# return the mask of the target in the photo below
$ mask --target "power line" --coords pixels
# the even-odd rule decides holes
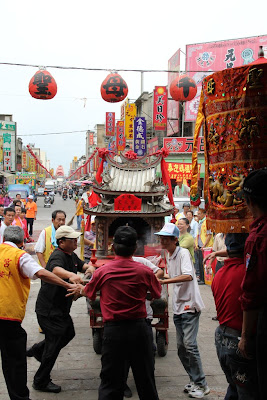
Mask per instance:
[[[135,69],[115,68],[117,69],[107,68],[93,68],[83,67],[67,66],[63,66],[47,65],[45,68],[57,69],[70,70],[74,70],[95,71],[106,71],[113,72],[117,71],[128,72],[138,72],[157,73],[161,72],[168,73],[186,73],[207,72],[212,73],[220,71],[211,70],[209,71],[197,70],[189,70],[185,71],[179,70],[181,71],[173,70],[161,70]],[[0,62],[0,65],[17,66],[21,67],[25,67],[44,68],[36,64],[13,63],[6,62]]]
[[[86,132],[90,129],[85,129],[87,130],[70,131],[66,132],[57,132],[49,133],[33,134],[24,134],[22,135],[18,134],[19,137],[32,136],[38,136],[55,135],[68,134],[73,133]]]

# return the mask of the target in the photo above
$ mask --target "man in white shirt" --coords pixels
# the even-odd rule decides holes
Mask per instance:
[[[21,326],[25,313],[26,305],[30,289],[30,279],[35,279],[39,278],[46,282],[64,287],[66,289],[75,288],[76,286],[66,282],[52,273],[40,267],[32,257],[21,249],[23,247],[24,231],[20,226],[9,226],[5,228],[4,237],[4,242],[0,246],[0,314],[0,348],[2,359],[2,368],[10,399],[17,399],[30,400],[29,395],[29,390],[27,386],[27,372],[26,349],[27,334]]]
[[[190,226],[190,232],[189,232],[193,237],[195,240],[198,234],[198,222],[194,219],[194,215],[192,210],[189,210],[187,213],[187,217],[185,217],[189,220]]]
[[[162,248],[168,251],[167,262],[169,275],[165,275],[166,279],[159,279],[161,284],[165,284],[174,283],[173,296],[173,305],[174,323],[176,327],[178,356],[190,378],[190,383],[185,386],[184,391],[194,398],[202,398],[210,392],[203,370],[200,356],[197,344],[197,337],[200,313],[204,306],[200,293],[189,250],[179,247],[179,241],[178,243],[179,231],[175,224],[167,223],[161,230],[154,234],[159,235]]]
[[[4,232],[7,226],[13,225],[11,224],[13,223],[15,216],[15,212],[14,208],[8,207],[4,209],[4,219],[1,223],[0,232],[0,243],[3,243]]]

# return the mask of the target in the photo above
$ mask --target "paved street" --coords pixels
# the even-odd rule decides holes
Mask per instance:
[[[52,373],[52,378],[55,383],[62,385],[62,392],[58,394],[48,394],[35,391],[31,386],[34,374],[40,364],[33,358],[28,358],[28,385],[31,390],[31,400],[66,400],[74,398],[81,400],[94,400],[98,399],[97,390],[99,385],[100,361],[100,356],[95,353],[92,346],[92,335],[85,303],[85,299],[80,299],[73,304],[71,314],[73,318],[76,331],[76,336],[72,342],[61,351]],[[211,320],[215,313],[215,309],[210,287],[201,285],[200,289],[206,307],[201,316],[198,340],[201,355],[204,369],[212,393],[204,398],[212,400],[223,399],[227,384],[217,359],[214,343],[214,331],[218,323]],[[155,368],[156,380],[160,400],[185,399],[189,397],[183,393],[183,386],[188,382],[188,378],[177,356],[175,332],[172,320],[172,313],[170,309],[169,347],[167,355],[162,358],[156,356],[156,364]],[[37,200],[38,210],[37,220],[34,225],[34,240],[44,227],[49,225],[52,211],[56,209],[64,209],[67,213],[68,222],[75,212],[74,200],[63,201],[57,194],[55,204],[50,208],[44,209],[42,197]],[[40,281],[33,281],[23,326],[28,335],[28,347],[44,338],[39,332],[36,317],[34,310],[36,297],[40,286]],[[1,370],[0,375],[0,400],[9,400]],[[133,392],[133,400],[138,399],[132,375],[130,375],[129,384]],[[76,229],[76,220],[72,226]]]

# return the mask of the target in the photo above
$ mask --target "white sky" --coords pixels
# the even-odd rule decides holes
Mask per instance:
[[[48,0],[41,2],[34,0],[0,0],[1,22],[0,62],[35,64],[42,66],[52,65],[115,69],[120,73],[127,83],[129,90],[128,97],[133,100],[140,96],[140,74],[131,72],[120,72],[119,69],[167,69],[169,59],[179,47],[184,53],[186,44],[246,37],[266,34],[267,1],[263,0],[256,0],[252,3],[248,0],[201,1],[157,0],[115,1],[101,0]],[[96,124],[105,122],[105,111],[116,111],[116,119],[120,117],[120,103],[114,104],[107,103],[101,98],[100,87],[108,72],[96,72],[48,69],[57,82],[58,92],[54,100],[44,101],[31,98],[28,91],[28,84],[37,69],[30,67],[0,66],[0,114],[13,114],[13,119],[17,122],[18,136],[22,136],[24,144],[33,143],[46,152],[53,168],[62,163],[66,174],[73,156],[85,155],[85,133],[75,133],[63,135],[37,136],[42,133],[71,131],[93,129]],[[145,73],[144,78],[144,91],[152,91],[155,85],[167,85],[167,73]],[[83,97],[88,99],[84,108]],[[31,137],[23,137],[27,134],[35,134]]]

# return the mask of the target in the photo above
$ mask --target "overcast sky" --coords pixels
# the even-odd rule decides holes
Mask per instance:
[[[266,34],[267,3],[263,0],[225,0],[221,2],[192,0],[187,2],[176,0],[127,0],[101,1],[87,0],[48,0],[41,2],[34,0],[0,0],[1,20],[1,49],[0,62],[21,63],[45,66],[49,65],[112,69],[117,70],[127,82],[129,90],[128,97],[133,100],[140,96],[140,74],[131,72],[120,72],[120,69],[167,69],[169,59],[179,47],[185,52],[186,44],[245,37]],[[108,72],[83,71],[48,69],[58,84],[58,93],[54,99],[47,101],[33,99],[28,93],[28,84],[37,69],[32,67],[0,66],[0,114],[13,114],[13,119],[17,122],[18,136],[22,137],[24,144],[33,143],[46,152],[54,169],[61,163],[67,173],[73,156],[85,155],[85,133],[76,133],[61,135],[38,136],[43,133],[74,131],[92,129],[96,124],[105,122],[105,111],[116,111],[116,119],[120,117],[120,103],[114,104],[107,103],[101,98],[100,87]],[[167,73],[145,73],[144,78],[144,91],[152,91],[155,85],[167,85]],[[84,108],[84,98],[88,99]]]

